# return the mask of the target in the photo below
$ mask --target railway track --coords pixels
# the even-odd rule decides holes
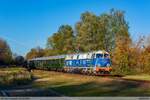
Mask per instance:
[[[43,71],[52,72],[64,74],[73,75],[77,75],[90,76],[103,77],[113,77],[111,78],[115,77],[113,78],[117,77],[115,78],[120,78],[124,77],[124,75],[114,74],[94,74],[96,75],[92,74],[88,74],[78,73],[69,72],[55,71],[50,71],[39,69],[35,69],[31,72],[36,71]]]
[[[123,75],[115,74],[94,74],[96,75],[92,74],[87,74],[79,73],[69,72],[55,71],[48,71],[50,72],[62,73],[67,74],[71,74],[80,75],[91,76],[95,76],[108,77],[116,77],[120,78],[124,76]],[[35,71],[33,70],[37,71],[35,70],[39,71],[37,70],[42,71],[46,71],[48,70],[37,69],[32,70]]]
[[[120,78],[124,76],[122,75],[116,75],[106,74],[102,74],[100,75],[94,75],[97,76],[110,77],[116,77]]]

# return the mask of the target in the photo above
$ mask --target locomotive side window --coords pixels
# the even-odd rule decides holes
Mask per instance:
[[[96,54],[96,58],[102,58],[103,56],[103,54]]]
[[[92,58],[95,58],[95,54],[92,54]]]
[[[79,55],[75,54],[71,56],[73,56],[72,60],[73,59],[77,59],[77,56]]]
[[[79,59],[79,55],[77,55],[77,59]]]
[[[87,59],[91,59],[92,55],[93,54],[89,53],[87,55]]]

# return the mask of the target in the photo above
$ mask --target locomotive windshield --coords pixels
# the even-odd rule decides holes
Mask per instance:
[[[103,58],[103,54],[96,54],[96,58]]]
[[[96,54],[96,58],[109,58],[109,54],[103,53],[105,54]]]

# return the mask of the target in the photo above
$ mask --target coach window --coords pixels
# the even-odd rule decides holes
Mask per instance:
[[[103,56],[103,54],[96,54],[96,58],[102,58]]]
[[[73,55],[72,54],[71,59],[73,59]]]

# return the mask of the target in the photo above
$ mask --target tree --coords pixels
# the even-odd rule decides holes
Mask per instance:
[[[123,37],[117,37],[116,41],[116,45],[115,50],[114,50],[112,59],[113,61],[113,66],[114,66],[113,68],[115,69],[115,73],[120,74],[131,74],[131,70],[132,71],[134,72],[132,68],[130,66],[131,57],[130,53],[130,49],[131,43],[129,39],[130,38],[124,37],[124,39],[121,38]]]
[[[35,57],[40,57],[44,56],[44,49],[43,49],[39,47],[35,47],[37,48],[33,48],[26,54],[26,58],[28,59],[37,58]]]
[[[143,58],[144,62],[144,67],[142,68],[144,73],[146,73],[150,74],[150,36],[148,36],[145,42],[146,42],[144,48],[143,52],[142,53]]]
[[[58,52],[52,49],[48,48],[44,49],[44,56],[54,56],[58,54]]]
[[[112,50],[109,51],[112,51],[115,47],[116,43],[115,42],[116,38],[118,38],[118,37],[123,39],[124,37],[127,38],[128,38],[128,40],[132,42],[130,36],[128,23],[125,19],[125,15],[123,14],[126,12],[123,11],[111,9],[110,13],[110,17],[111,29],[110,27],[111,30],[110,31],[114,37],[111,39],[110,39],[112,42],[112,48],[111,46]],[[109,30],[108,28],[107,30]]]
[[[11,63],[12,61],[12,53],[10,48],[6,41],[0,38],[0,65],[4,65],[7,64],[7,65]]]
[[[124,12],[122,11],[112,9],[109,13],[104,13],[99,16],[97,16],[94,14],[90,12],[86,12],[82,14],[81,13],[81,18],[79,22],[76,25],[76,47],[78,47],[79,51],[85,52],[87,51],[103,49],[107,51],[111,51],[114,50],[116,44],[115,41],[117,37],[128,37],[130,40],[130,36],[128,30],[128,24],[125,20],[124,16]]]
[[[15,61],[15,65],[24,65],[25,60],[23,56],[16,56],[14,60]]]
[[[129,38],[125,37],[123,38],[117,39],[116,43],[116,47],[113,54],[113,67],[115,70],[114,72],[118,74],[135,74],[142,73],[149,74],[150,70],[150,66],[149,68],[150,62],[150,44],[146,42],[145,45],[144,44],[145,41],[143,40],[147,40],[143,37],[140,37],[137,42],[132,43]]]
[[[50,49],[54,51],[55,52],[57,53],[55,54],[60,54],[73,53],[74,51],[74,43],[73,45],[74,39],[73,30],[71,26],[67,25],[63,25],[59,27],[58,32],[54,33],[53,36],[49,37],[47,43],[47,49]]]
[[[81,19],[76,25],[76,45],[77,49],[81,52],[84,52],[93,50],[104,49],[104,45],[102,44],[104,44],[103,39],[104,41],[104,33],[101,31],[103,31],[102,28],[99,27],[103,27],[101,22],[100,22],[98,17],[94,14],[89,12],[86,12],[81,15]]]

